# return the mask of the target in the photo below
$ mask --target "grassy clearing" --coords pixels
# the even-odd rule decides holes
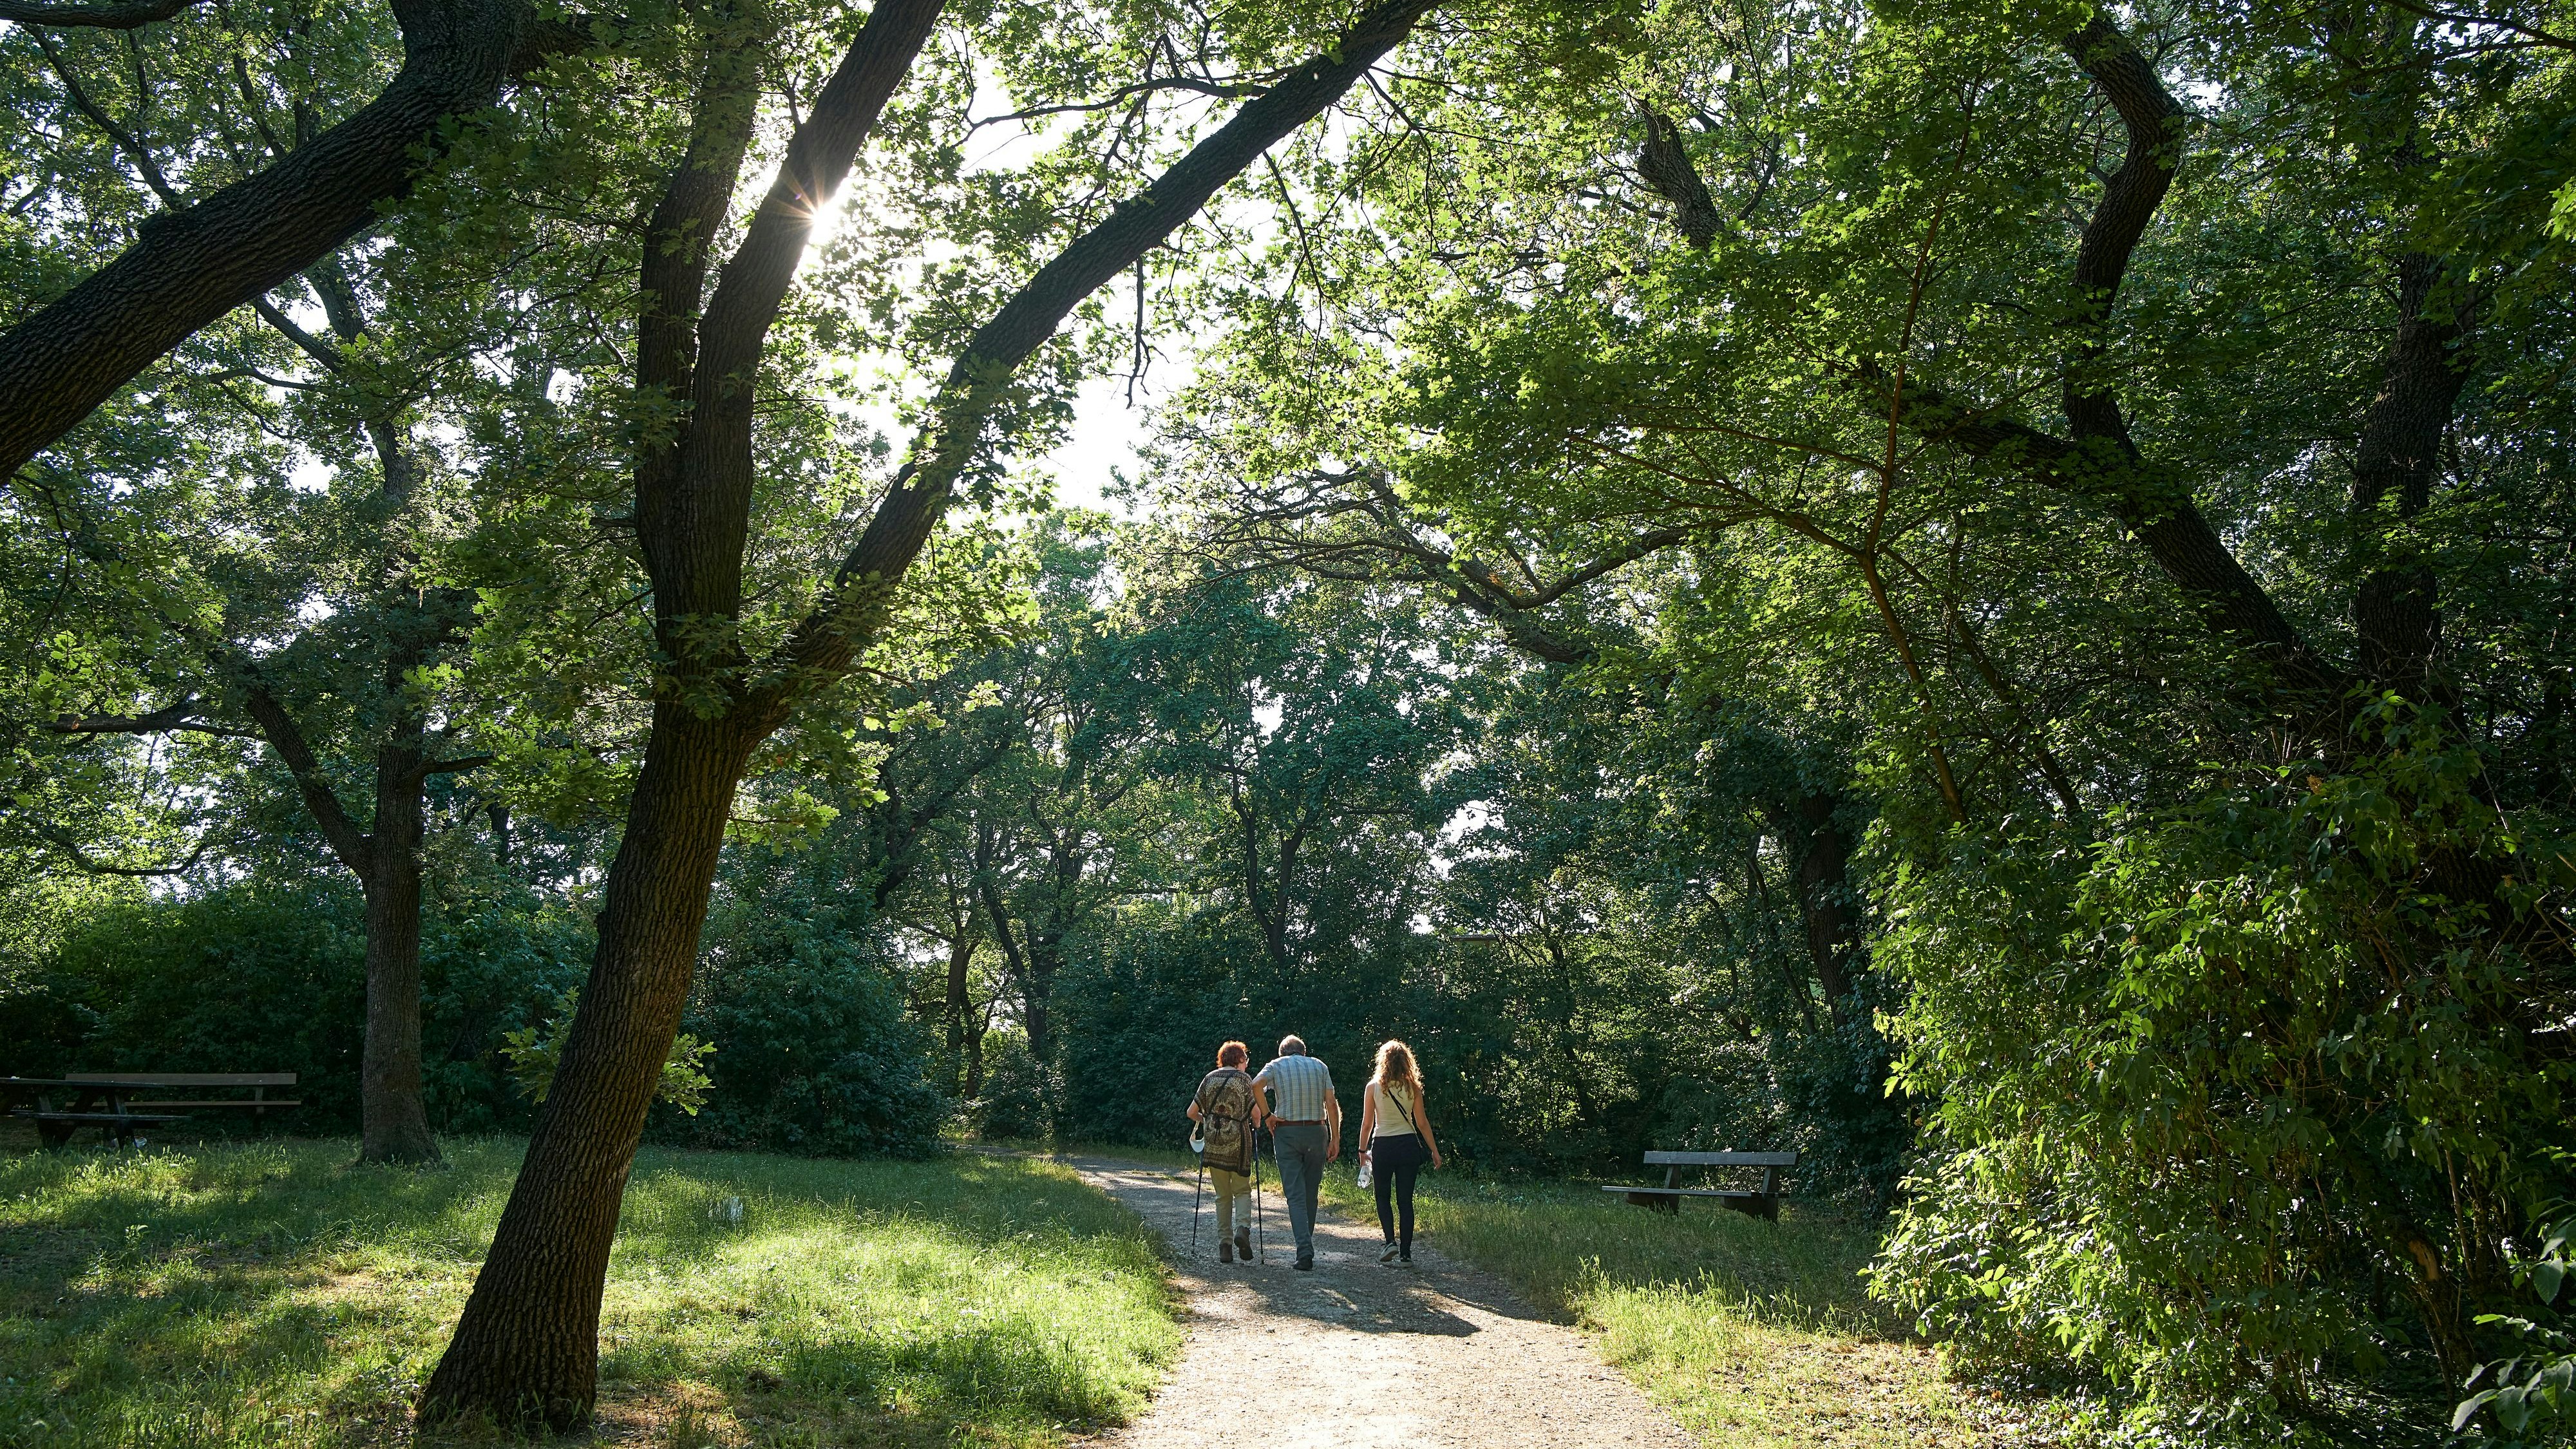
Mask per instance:
[[[1857,1275],[1876,1250],[1869,1228],[1788,1203],[1778,1224],[1694,1203],[1677,1216],[1644,1211],[1585,1184],[1477,1182],[1426,1173],[1417,1205],[1417,1230],[1441,1250],[1496,1272],[1548,1311],[1597,1333],[1599,1349],[1706,1444],[1731,1449],[1826,1445],[1863,1449],[1990,1444],[2038,1432],[2018,1408],[1977,1400],[1947,1380],[1935,1355],[1867,1297]],[[1327,1199],[1356,1218],[1374,1220],[1374,1200],[1355,1189],[1349,1163],[1338,1163],[1328,1176]]]
[[[857,1163],[647,1150],[630,1183],[604,1304],[601,1420],[607,1439],[671,1446],[1044,1445],[1140,1411],[1181,1339],[1149,1236],[1133,1217],[1050,1162],[963,1153],[927,1163]],[[427,1173],[355,1167],[352,1142],[280,1142],[139,1152],[0,1155],[0,1445],[343,1446],[408,1440],[408,1407],[461,1307],[522,1154],[518,1141],[451,1142],[449,1168]],[[724,1200],[739,1197],[743,1220],[731,1223]]]

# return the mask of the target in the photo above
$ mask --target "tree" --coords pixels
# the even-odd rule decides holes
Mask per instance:
[[[2408,6],[2023,12],[1982,17],[1854,7],[1775,14],[1715,3],[1663,10],[1583,71],[1450,55],[1452,86],[1412,119],[1445,142],[1305,157],[1293,279],[1237,293],[1247,414],[1305,423],[1296,382],[1320,376],[1342,412],[1252,459],[1275,549],[1404,575],[1494,609],[1577,570],[1583,554],[1686,529],[1665,582],[1633,585],[1647,649],[1779,725],[1845,740],[1882,823],[1871,869],[1907,944],[1880,1000],[1933,1131],[1894,1277],[1971,1323],[2001,1284],[1993,1344],[2080,1330],[2156,1414],[2183,1405],[2309,1404],[2337,1336],[2389,1319],[2366,1274],[2416,1316],[2407,1351],[2456,1377],[2472,1361],[2468,1310],[2498,1293],[2505,1246],[2560,1174],[2498,1136],[2507,1108],[2563,1116],[2552,1033],[2570,970],[2556,887],[2507,870],[2555,827],[2469,806],[2484,791],[2546,809],[2560,635],[2564,541],[2502,520],[2554,511],[2563,429],[2566,251],[2548,216],[2566,176],[2532,138],[2565,135],[2566,53],[2541,6],[2431,16]],[[2263,1139],[2265,1186],[2317,1213],[2218,1262],[2166,1227],[2257,1200],[2221,1153],[2138,1125],[2200,1108],[2219,1115],[2289,1110],[2310,1144]],[[2408,1029],[2474,1039],[2484,1087],[2433,1088],[2407,1052],[2337,1056],[2379,971]],[[2142,1296],[2114,1293],[2097,1263],[1995,1238],[1997,1202],[2068,1204]],[[2156,893],[2241,904],[2189,916],[2304,985],[2238,993],[2246,958],[2167,937]],[[2365,1060],[2424,1126],[2413,1139],[2383,1131],[2389,1100],[2324,1065]],[[2074,1060],[2123,1085],[2056,1115],[2050,1074]],[[2382,937],[2383,898],[2333,893],[2363,878],[2418,893],[2426,915]],[[2241,1060],[2193,1052],[2212,1021],[2269,1045]],[[2080,1120],[2091,1150],[2142,1174],[2097,1173],[2053,1149]],[[2413,823],[2367,845],[2358,834],[2378,790]],[[2290,946],[2265,932],[2290,920],[2347,925]],[[2032,1069],[1998,1092],[1990,1063],[2028,1050]],[[2157,1046],[2123,1036],[2124,1008],[2155,1020]]]
[[[937,0],[883,0],[789,139],[784,162],[701,307],[698,299],[755,120],[758,72],[721,32],[711,43],[690,109],[691,138],[647,227],[635,360],[638,391],[686,405],[668,434],[647,438],[634,462],[635,530],[652,588],[657,646],[668,661],[601,913],[599,953],[525,1163],[474,1291],[422,1403],[432,1418],[474,1411],[565,1426],[586,1420],[595,1387],[597,1310],[623,1181],[682,1004],[734,791],[754,750],[805,700],[840,679],[886,625],[895,589],[978,454],[1009,379],[1084,298],[1173,232],[1274,142],[1326,108],[1415,27],[1429,0],[1400,0],[1366,10],[1319,54],[1277,79],[1136,196],[1083,233],[989,315],[958,355],[904,464],[814,604],[761,656],[744,636],[743,557],[755,471],[752,432],[762,350],[810,236],[816,202],[832,194],[940,15]]]
[[[333,858],[359,880],[366,904],[367,1030],[362,1154],[368,1161],[436,1161],[422,1094],[420,975],[424,793],[432,781],[487,762],[467,743],[476,711],[442,670],[470,623],[474,596],[448,573],[453,487],[438,449],[420,434],[432,398],[507,330],[488,306],[424,304],[416,257],[400,247],[321,259],[290,284],[314,331],[264,296],[247,317],[191,343],[164,374],[158,447],[102,440],[22,470],[17,496],[64,549],[57,599],[87,593],[80,650],[27,700],[72,747],[109,735],[253,740],[265,745]],[[146,232],[203,205],[228,173],[292,161],[343,98],[330,86],[381,61],[384,38],[370,25],[296,25],[249,31],[49,40],[39,28],[12,37],[22,129],[52,141],[39,162],[56,182],[40,193],[52,226],[109,236]],[[188,47],[209,43],[232,53],[235,85],[172,87],[203,65]],[[281,476],[299,454],[329,466],[329,487],[302,494]],[[18,278],[41,297],[43,275]]]

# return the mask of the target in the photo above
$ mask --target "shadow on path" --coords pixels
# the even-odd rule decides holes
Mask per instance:
[[[1265,1446],[1473,1445],[1528,1449],[1623,1445],[1684,1449],[1694,1443],[1630,1383],[1600,1363],[1582,1336],[1545,1318],[1500,1281],[1446,1257],[1418,1239],[1413,1267],[1379,1265],[1380,1231],[1325,1212],[1318,1216],[1315,1271],[1296,1272],[1285,1212],[1265,1185],[1261,1213],[1266,1262],[1218,1264],[1213,1209],[1201,1203],[1196,1248],[1192,1246],[1193,1173],[1105,1158],[1073,1157],[1067,1163],[1156,1228],[1190,1308],[1192,1337],[1176,1374],[1146,1418],[1102,1441],[1126,1449],[1179,1449],[1204,1443],[1214,1423],[1258,1424]]]

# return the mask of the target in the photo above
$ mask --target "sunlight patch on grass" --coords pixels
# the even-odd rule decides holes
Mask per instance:
[[[731,1154],[646,1151],[631,1180],[602,1312],[601,1419],[607,1439],[671,1445],[950,1444],[1041,1445],[1139,1412],[1181,1339],[1150,1238],[1133,1217],[1050,1162],[961,1155],[925,1163],[827,1162]],[[338,1447],[406,1438],[409,1406],[463,1304],[520,1158],[516,1141],[450,1143],[450,1168],[423,1173],[355,1166],[348,1142],[283,1142],[137,1154],[24,1154],[0,1160],[0,1444]]]

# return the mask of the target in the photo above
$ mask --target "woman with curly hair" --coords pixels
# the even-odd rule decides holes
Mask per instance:
[[[1381,1263],[1412,1263],[1415,1179],[1424,1164],[1438,1168],[1444,1163],[1425,1108],[1421,1079],[1412,1052],[1401,1040],[1389,1040],[1378,1049],[1375,1072],[1365,1091],[1360,1137],[1373,1176],[1377,1210],[1385,1240]]]

